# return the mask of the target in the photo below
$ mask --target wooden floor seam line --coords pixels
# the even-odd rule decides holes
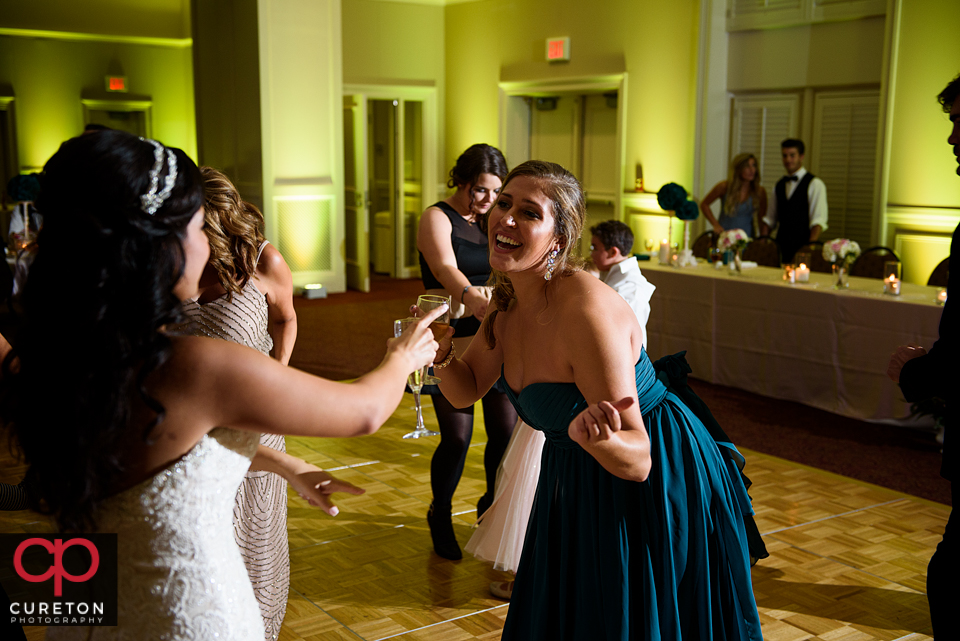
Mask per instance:
[[[390,639],[415,633],[416,632],[452,622],[458,620],[478,615],[505,607],[509,606],[508,602],[503,604],[480,610],[434,623],[429,625],[388,636],[369,641],[385,641]]]
[[[761,536],[775,535],[777,533],[812,524],[822,522],[868,510],[905,500],[901,498],[897,498],[891,500],[852,510],[842,513],[831,515],[817,519],[761,533]]]

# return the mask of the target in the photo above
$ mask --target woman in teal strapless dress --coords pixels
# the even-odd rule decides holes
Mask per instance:
[[[502,377],[511,399],[524,421],[545,434],[540,478],[503,636],[515,640],[762,639],[750,578],[744,516],[752,511],[738,471],[694,414],[657,377],[642,347],[642,332],[630,307],[609,287],[580,271],[572,252],[586,218],[583,193],[575,178],[558,165],[532,160],[513,169],[486,221],[494,273],[493,313],[488,311],[480,336],[459,359],[452,353],[449,338],[442,339],[438,359],[443,394],[456,406],[471,404]]]

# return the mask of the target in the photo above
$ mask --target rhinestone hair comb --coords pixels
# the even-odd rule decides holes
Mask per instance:
[[[140,137],[141,140],[154,146],[154,157],[155,161],[149,173],[150,185],[148,192],[140,196],[142,210],[149,215],[154,215],[171,193],[177,177],[177,163],[175,154],[157,141]],[[168,171],[164,179],[163,188],[158,191],[159,183],[159,176],[163,165],[164,151],[166,152]]]

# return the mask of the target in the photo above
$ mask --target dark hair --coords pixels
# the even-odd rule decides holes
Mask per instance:
[[[447,186],[451,188],[474,185],[481,174],[486,173],[496,175],[502,182],[507,175],[507,165],[503,155],[498,149],[487,144],[480,143],[471,146],[459,156],[454,167],[450,171]]]
[[[530,160],[514,168],[504,180],[502,192],[514,178],[524,176],[536,179],[551,202],[555,225],[554,234],[563,243],[554,264],[553,280],[581,270],[582,260],[573,252],[580,237],[586,217],[585,198],[581,184],[571,173],[558,164],[537,160]],[[489,283],[493,286],[492,301],[494,308],[484,330],[484,337],[490,347],[496,344],[493,330],[495,317],[500,311],[506,311],[516,296],[508,274],[493,269]],[[489,211],[480,221],[482,230],[488,231],[487,221]],[[547,258],[543,256],[544,264]]]
[[[781,142],[781,149],[790,148],[796,148],[799,155],[805,155],[805,146],[802,140],[792,138],[788,138]]]
[[[177,176],[170,195],[152,216],[141,210],[141,196],[150,190],[150,173],[155,161],[153,145],[127,133],[113,130],[67,140],[46,164],[41,177],[42,192],[37,205],[44,215],[44,226],[38,237],[38,250],[23,293],[24,323],[15,349],[6,357],[0,391],[0,416],[14,434],[30,467],[38,497],[31,497],[32,508],[54,516],[63,530],[95,529],[98,503],[116,490],[124,471],[121,452],[139,437],[148,442],[151,430],[163,419],[164,407],[145,391],[144,379],[166,361],[172,344],[160,328],[182,321],[181,307],[172,290],[184,271],[183,239],[188,223],[203,203],[202,179],[196,166],[181,150],[173,149],[177,162]],[[169,170],[165,155],[159,176],[161,189]]]
[[[631,255],[634,242],[634,235],[630,227],[621,221],[613,220],[607,220],[591,228],[590,231],[592,236],[597,236],[604,246],[608,249],[616,247],[622,256],[627,256]]]
[[[960,95],[960,75],[958,75],[938,94],[937,98],[945,113],[950,113],[951,110],[954,103]]]

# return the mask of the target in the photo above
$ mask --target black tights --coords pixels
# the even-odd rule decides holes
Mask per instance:
[[[466,456],[472,435],[475,409],[472,405],[463,409],[456,409],[440,393],[432,396],[441,435],[439,444],[433,456],[431,464],[431,482],[434,505],[438,511],[449,510],[454,493],[462,474]],[[517,413],[505,394],[492,389],[481,399],[487,438],[484,459],[487,493],[492,498],[494,493],[497,470],[517,420]]]

